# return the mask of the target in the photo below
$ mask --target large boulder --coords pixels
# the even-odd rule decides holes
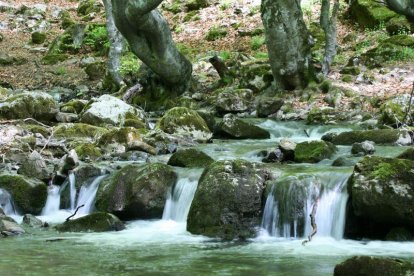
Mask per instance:
[[[180,167],[206,167],[215,161],[210,156],[203,152],[193,148],[191,148],[189,149],[180,150],[174,153],[170,158],[168,162],[168,165]]]
[[[255,236],[255,227],[260,223],[260,219],[262,206],[262,196],[264,185],[268,175],[266,171],[258,167],[258,165],[244,160],[235,160],[231,161],[217,161],[206,168],[201,177],[190,210],[188,218],[187,230],[192,233],[213,237],[218,237],[227,240],[231,240],[237,238],[244,239]]]
[[[414,263],[409,262],[395,259],[387,258],[382,258],[367,256],[355,256],[335,266],[334,272],[334,276],[345,276],[354,275],[363,276],[380,275],[384,276],[411,275],[414,270]]]
[[[101,137],[105,133],[109,131],[105,128],[99,127],[81,123],[63,123],[65,124],[60,124],[55,127],[53,132],[55,137],[59,138],[72,139],[77,139],[82,138],[86,139],[95,140]]]
[[[46,93],[42,92],[25,92],[20,94],[15,95],[8,98],[4,101],[0,102],[0,118],[11,119],[18,119],[33,118],[37,120],[44,121],[49,121],[54,119],[56,114],[59,110],[56,102],[53,97]]]
[[[217,112],[221,114],[232,113],[239,113],[248,111],[251,108],[253,99],[253,94],[252,90],[248,89],[243,89],[225,88],[214,92],[214,96],[211,101],[216,108]]]
[[[404,123],[403,121],[409,118],[414,118],[414,110],[411,110],[411,112],[406,118],[406,112],[408,108],[410,100],[410,94],[403,94],[405,95],[400,95],[388,100],[383,104],[381,105],[380,110],[380,122],[387,125],[396,126],[399,124]],[[411,105],[414,105],[414,98],[411,103]]]
[[[354,220],[369,226],[363,228],[362,230],[371,232],[363,235],[374,236],[378,238],[384,238],[384,236],[392,227],[407,227],[412,230],[414,229],[414,167],[414,161],[394,158],[385,158],[373,156],[366,157],[355,166],[354,171],[348,182],[348,191],[350,195],[350,200],[352,213],[349,214],[351,220],[354,215]]]
[[[6,174],[2,174],[0,177],[0,188],[4,189],[10,193],[17,209],[24,213],[30,213],[36,215],[40,213],[46,202],[47,196],[47,187],[44,183],[39,181],[35,179],[31,179],[17,175]]]
[[[331,157],[336,151],[336,147],[332,143],[321,141],[308,141],[297,144],[295,149],[294,158],[295,162],[302,163],[317,163],[323,160]]]
[[[93,101],[84,108],[81,115],[81,121],[85,123],[98,126],[101,125],[112,124],[110,125],[120,126],[124,125],[128,120],[140,121],[143,128],[145,128],[145,124],[143,121],[145,116],[144,112],[134,107],[115,97],[108,95],[102,95],[102,96]]]
[[[21,228],[13,219],[2,214],[0,214],[0,239],[2,235],[3,236],[5,237],[9,236],[13,236],[23,234],[25,233],[24,229]]]
[[[353,131],[338,133],[331,133],[325,134],[322,138],[322,140],[332,143],[336,145],[351,145],[355,143],[361,143],[365,141],[371,141],[377,144],[384,145],[388,144],[407,145],[412,145],[412,139],[409,132],[405,130],[391,129],[377,129],[375,130]]]
[[[18,171],[19,174],[34,178],[36,178],[41,180],[46,181],[51,178],[51,174],[53,173],[53,168],[48,168],[45,161],[41,155],[37,151],[33,151],[23,162]]]
[[[116,231],[120,231],[125,229],[125,225],[115,215],[108,213],[100,212],[96,212],[98,213],[93,213],[83,217],[67,221],[62,224],[56,226],[56,229],[60,232],[101,232]]]
[[[206,123],[202,117],[195,111],[184,107],[176,107],[167,111],[158,123],[157,127],[167,133],[185,136],[189,136],[193,139],[200,142],[207,142],[212,138],[212,134]]]
[[[102,9],[102,5],[99,1],[93,0],[81,0],[77,8],[77,12],[78,16],[86,16],[90,14],[90,13],[94,13],[98,12]]]
[[[164,164],[156,163],[151,164],[139,165],[129,165],[116,172],[102,182],[97,193],[96,206],[98,210],[113,213],[122,219],[140,219],[161,218],[162,216],[168,190],[175,184],[177,177],[172,168]]]
[[[406,159],[414,161],[414,147],[412,147],[407,149],[402,153],[396,158],[405,159]]]
[[[223,118],[222,122],[218,125],[220,135],[231,138],[236,139],[266,139],[270,138],[270,134],[268,131],[250,123],[244,121],[236,116],[232,114],[226,114]]]
[[[382,24],[387,22],[391,19],[398,16],[398,14],[391,10],[385,5],[374,0],[356,0],[352,1],[351,8],[351,15],[355,18],[359,25],[365,28],[374,28]]]
[[[275,114],[280,110],[284,103],[284,100],[283,100],[279,98],[263,97],[258,100],[257,105],[256,112],[257,110],[257,116],[260,118],[265,118],[269,116],[270,115]]]

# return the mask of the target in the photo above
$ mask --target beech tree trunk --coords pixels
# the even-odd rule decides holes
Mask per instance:
[[[121,64],[121,58],[123,50],[124,44],[124,39],[122,35],[116,27],[113,16],[112,11],[112,5],[111,0],[103,0],[105,8],[106,16],[106,23],[108,35],[110,43],[110,48],[108,57],[107,72],[113,83],[115,83],[118,88],[125,85],[124,81],[119,72]]]
[[[112,0],[113,13],[116,26],[129,43],[132,52],[148,66],[153,71],[160,76],[161,80],[172,85],[182,85],[186,86],[190,81],[192,70],[192,65],[177,49],[173,41],[170,29],[166,20],[156,8],[163,0]]]
[[[262,0],[261,10],[263,23],[265,28],[266,40],[270,61],[277,88],[289,90],[306,87],[313,76],[311,68],[311,36],[305,24],[299,0]]]
[[[334,0],[334,5],[331,12],[331,0],[322,0],[321,14],[320,19],[320,24],[323,29],[325,33],[325,48],[324,59],[322,63],[322,72],[325,76],[329,73],[333,60],[337,53],[336,49],[337,43],[337,16],[339,9],[339,0]]]

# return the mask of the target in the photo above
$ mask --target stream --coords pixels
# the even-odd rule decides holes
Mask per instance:
[[[352,171],[352,167],[331,167],[333,160],[342,155],[349,155],[351,147],[341,146],[333,158],[316,164],[268,165],[279,177],[267,191],[262,222],[257,229],[257,237],[245,242],[223,242],[186,232],[186,220],[202,169],[175,168],[179,178],[177,184],[168,192],[163,217],[158,220],[147,220],[131,221],[126,224],[127,229],[119,232],[95,233],[59,233],[54,230],[29,229],[27,234],[14,238],[2,239],[0,249],[0,271],[13,274],[48,275],[158,275],[162,274],[179,275],[332,275],[335,265],[351,256],[359,255],[385,256],[414,260],[414,242],[355,241],[343,239],[345,220],[345,207],[347,199],[346,182]],[[251,161],[259,162],[258,151],[275,148],[280,138],[288,138],[296,142],[320,139],[324,133],[335,131],[340,132],[355,129],[355,126],[308,126],[298,122],[281,122],[254,119],[254,123],[270,131],[272,138],[265,140],[216,140],[212,143],[196,147],[217,160],[242,158]],[[74,174],[65,185],[72,186],[70,195],[71,209],[60,210],[60,187],[49,187],[49,196],[40,218],[51,223],[63,222],[81,203],[87,207],[77,216],[84,215],[92,211],[96,190],[106,175],[99,176],[80,188],[80,193],[76,195]],[[315,198],[319,201],[317,216],[318,232],[311,242],[303,247],[302,243],[311,231],[309,215]],[[404,151],[405,147],[376,146],[376,155],[394,157]],[[10,196],[0,189],[0,203],[7,205],[6,211],[20,222],[22,217],[15,213]]]

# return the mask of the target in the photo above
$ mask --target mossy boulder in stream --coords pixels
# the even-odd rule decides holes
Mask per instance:
[[[351,200],[354,215],[364,220],[373,222],[382,226],[378,231],[385,231],[389,228],[398,226],[407,227],[414,230],[414,161],[394,158],[366,157],[355,166],[354,171],[348,182],[348,190]]]
[[[171,167],[160,163],[152,163],[154,164],[136,165],[128,165],[105,179],[101,184],[98,191],[96,201],[96,206],[98,210],[113,213],[122,219],[142,219],[161,218],[162,216],[168,190],[175,184],[177,177],[175,173]]]
[[[23,213],[30,213],[36,215],[40,213],[46,202],[47,196],[47,187],[44,183],[40,181],[35,179],[31,179],[17,175],[6,174],[2,174],[0,177],[0,188],[1,188],[9,192],[18,210]]]
[[[44,121],[49,121],[54,119],[59,109],[57,104],[53,97],[46,93],[42,92],[26,92],[9,97],[5,101],[0,101],[0,118],[9,119],[18,119],[33,118],[37,120]]]
[[[366,256],[355,256],[335,266],[334,272],[334,276],[338,276],[361,275],[359,276],[379,275],[384,276],[411,275],[414,270],[414,263],[408,262],[406,261],[388,258],[382,258]]]
[[[196,149],[190,148],[192,149],[186,149],[177,151],[177,152],[172,155],[168,162],[168,165],[180,167],[206,167],[215,161],[210,156],[203,152]]]
[[[187,230],[194,234],[204,235],[210,237],[218,237],[227,240],[231,240],[236,238],[243,239],[255,236],[255,227],[260,223],[260,219],[262,206],[262,195],[264,187],[264,183],[267,179],[267,172],[261,168],[256,164],[243,160],[234,160],[232,161],[218,161],[213,163],[205,169],[200,179],[190,210],[187,223]]]
[[[206,123],[202,117],[195,111],[184,107],[176,107],[171,109],[166,112],[157,125],[157,127],[165,132],[170,134],[174,134],[192,137],[195,140],[201,142],[207,142],[212,138],[212,134]]]
[[[403,121],[410,118],[414,118],[414,110],[411,110],[411,114],[406,114],[409,109],[410,95],[406,94],[400,95],[388,100],[383,104],[381,105],[380,110],[380,123],[385,124],[392,126],[397,126],[406,123]],[[414,98],[411,103],[411,105],[414,105]]]
[[[355,131],[343,132],[338,134],[336,133],[331,133],[325,134],[322,138],[322,140],[332,143],[336,145],[351,145],[355,143],[361,143],[365,141],[371,141],[377,144],[384,145],[388,144],[407,145],[412,145],[412,139],[408,131],[404,130],[392,129],[375,129],[377,130]]]
[[[319,141],[308,141],[297,144],[295,150],[295,156],[294,161],[300,163],[317,163],[323,160],[331,157],[335,152],[336,148],[333,144],[329,142]]]
[[[125,225],[115,215],[108,213],[100,212],[96,212],[98,213],[93,213],[83,217],[67,221],[62,224],[56,226],[56,229],[60,232],[101,232],[116,231],[120,231],[125,229]]]
[[[270,134],[268,131],[250,123],[244,121],[236,116],[232,114],[228,114],[223,117],[222,122],[218,125],[219,131],[221,136],[228,137],[234,139],[266,139],[270,138]]]

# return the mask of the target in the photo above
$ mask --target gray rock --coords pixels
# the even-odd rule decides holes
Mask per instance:
[[[61,173],[66,174],[70,171],[76,168],[79,164],[79,159],[77,154],[75,150],[73,148],[71,151],[62,158],[62,167],[60,170]]]
[[[257,116],[260,118],[265,118],[269,116],[269,115],[276,114],[280,109],[283,106],[284,102],[282,99],[274,98],[260,98],[257,104]]]
[[[221,135],[236,139],[266,139],[270,138],[270,133],[266,130],[252,124],[245,122],[239,118],[232,114],[228,114],[223,117],[223,121],[219,125],[220,133]]]
[[[94,213],[80,218],[67,221],[60,225],[56,226],[56,229],[61,232],[101,232],[116,231],[120,231],[125,229],[125,225],[114,215],[109,213],[97,212],[99,213]]]
[[[371,155],[375,152],[375,143],[371,141],[364,141],[360,143],[354,143],[351,150],[352,154],[356,154]]]
[[[19,174],[34,178],[41,179],[39,180],[45,181],[49,180],[53,171],[52,170],[48,168],[45,161],[41,155],[36,151],[33,151],[28,157],[26,160],[24,160],[21,166],[18,171]]]
[[[79,118],[77,114],[72,113],[68,113],[58,112],[56,115],[56,119],[58,122],[67,123],[72,123],[78,121]]]
[[[0,231],[1,235],[6,236],[12,236],[24,234],[25,232],[16,222],[9,220],[0,217]]]
[[[24,224],[30,227],[39,228],[44,226],[44,224],[41,220],[30,214],[25,214],[23,218],[23,224]]]

